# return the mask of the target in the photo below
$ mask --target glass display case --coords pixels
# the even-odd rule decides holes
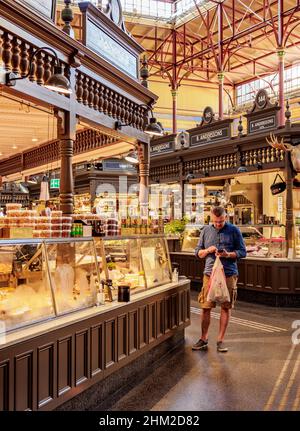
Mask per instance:
[[[48,275],[45,257],[45,249],[43,244],[35,242],[27,244],[11,241],[8,243],[1,241],[0,252],[0,319],[4,324],[6,332],[20,327],[29,324],[50,318],[55,316],[55,312],[52,293]]]
[[[96,305],[97,284],[99,279],[98,265],[96,265],[96,258],[94,244],[92,239],[82,241],[69,239],[65,240],[36,240],[12,240],[0,242],[0,320],[7,332],[18,328],[49,319],[62,314]]]
[[[204,227],[204,225],[188,224],[187,224],[183,233],[183,238],[181,250],[183,252],[194,252],[196,247],[197,246],[201,231]]]
[[[277,258],[286,258],[287,254],[287,243],[285,239],[285,225],[240,225],[239,228],[240,229],[246,245],[247,253],[247,257]]]
[[[155,235],[131,237],[118,237],[114,239],[99,238],[95,239],[96,249],[97,255],[105,255],[103,267],[100,276],[101,280],[108,280],[112,290],[113,300],[117,295],[118,285],[129,285],[132,293],[140,292],[146,289],[162,285],[171,282],[172,278],[170,261],[167,243],[164,236]]]
[[[132,294],[150,288],[166,284],[172,281],[171,267],[167,243],[164,236],[154,235],[123,238],[119,237],[113,240],[109,238],[83,238],[14,240],[0,241],[0,331],[9,331],[79,310],[99,305],[98,294],[103,286],[106,299],[112,300],[117,298],[118,286],[129,286]]]

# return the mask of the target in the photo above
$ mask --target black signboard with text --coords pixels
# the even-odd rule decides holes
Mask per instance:
[[[278,122],[278,112],[280,109],[276,102],[275,104],[271,103],[270,99],[266,90],[262,89],[257,92],[253,106],[250,112],[245,115],[248,121],[247,130],[248,134],[252,134],[262,132],[266,130],[272,130],[277,128]]]
[[[174,151],[174,147],[175,143],[174,139],[164,142],[159,142],[155,143],[155,141],[151,142],[150,151],[150,155],[153,156],[159,155],[167,153],[170,153]]]
[[[202,145],[212,142],[215,142],[219,140],[228,139],[230,136],[230,131],[228,126],[224,127],[213,130],[206,131],[202,131],[202,132],[195,135],[191,136],[191,147]]]

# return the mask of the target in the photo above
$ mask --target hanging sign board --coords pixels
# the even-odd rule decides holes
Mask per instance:
[[[150,155],[153,156],[162,154],[169,153],[174,151],[174,140],[170,141],[164,142],[159,142],[155,143],[155,141],[151,143],[150,148]]]
[[[230,136],[230,132],[228,127],[224,127],[219,129],[207,131],[203,131],[203,132],[198,134],[191,137],[191,145],[192,147],[205,144],[212,142],[214,142],[219,140],[228,139]]]
[[[284,212],[283,211],[283,198],[284,197],[280,196],[276,199],[278,199],[277,204],[278,202],[278,206],[277,211],[280,213]]]
[[[263,118],[256,120],[250,120],[249,123],[249,133],[270,129],[274,129],[276,126],[276,117],[275,115],[271,115],[271,116]]]

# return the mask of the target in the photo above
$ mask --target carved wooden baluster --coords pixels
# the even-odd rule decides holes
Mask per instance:
[[[77,86],[76,91],[76,95],[78,103],[82,103],[83,101],[83,77],[82,73],[78,72],[77,74],[76,81]]]
[[[21,52],[20,57],[21,55],[20,64],[20,73],[21,77],[25,77],[28,72],[29,64],[29,44],[25,43],[27,42],[22,42],[21,47]]]
[[[10,70],[11,68],[12,51],[11,50],[11,42],[13,38],[13,36],[6,32],[4,33],[3,44],[3,50],[2,57],[4,65],[5,70]]]
[[[119,119],[120,117],[120,108],[119,99],[119,95],[116,91],[115,96],[114,102],[115,108],[115,117],[113,118]]]
[[[44,71],[43,80],[45,84],[51,76],[51,62],[52,58],[48,55],[45,55],[44,67]]]
[[[125,96],[123,99],[123,108],[124,122],[129,123],[129,122],[131,123],[130,117],[129,106],[128,107],[129,98],[128,100]],[[137,115],[141,113],[140,108],[137,112]],[[133,126],[132,124],[129,125]]]
[[[108,98],[109,90],[106,86],[104,89],[103,97],[104,97],[103,109],[103,113],[106,114],[108,113]]]
[[[0,62],[2,63],[3,47],[4,41],[3,36],[4,38],[4,31],[0,29]]]
[[[99,95],[99,99],[98,110],[101,112],[103,112],[104,100],[104,89],[105,89],[103,85],[101,84],[100,83]]]
[[[99,98],[99,88],[100,84],[96,81],[94,81],[94,103],[93,108],[96,110],[98,110]]]
[[[138,128],[139,114],[139,110],[138,105],[134,104],[133,111],[133,118],[132,123],[133,127],[134,127]]]
[[[34,57],[32,58],[33,53],[35,50],[35,48],[31,47],[30,50],[29,58],[31,58],[31,66],[30,71],[29,80],[33,82],[35,81],[36,71],[36,57]]]
[[[39,52],[37,56],[37,64],[36,73],[37,83],[38,85],[42,85],[43,83],[43,76],[44,70],[43,66],[45,54],[43,52]]]
[[[270,147],[269,146],[266,150],[266,163],[270,163],[270,150],[269,152]]]
[[[111,116],[115,119],[117,118],[116,113],[117,109],[117,105],[116,103],[118,95],[115,91],[113,91],[112,98],[112,109]]]
[[[89,80],[89,76],[88,78],[85,74],[83,82],[83,103],[84,105],[88,105],[88,92]]]
[[[16,37],[13,37],[12,44],[12,59],[11,57],[12,71],[13,73],[17,74],[19,73],[20,59],[20,50],[21,40]]]
[[[148,111],[146,109],[142,108],[141,107],[140,112],[141,112],[139,125],[139,129],[143,130],[149,120],[148,119]]]
[[[126,98],[125,107],[125,120],[128,124],[129,123],[131,122],[131,114],[130,110],[131,102],[130,100]]]
[[[88,93],[88,106],[91,108],[95,107],[94,106],[94,80],[90,78],[89,82]]]
[[[108,89],[108,101],[107,114],[110,116],[112,116],[113,104],[113,99],[114,91],[110,89]]]
[[[121,95],[119,95],[119,104],[118,102],[119,109],[119,113],[118,117],[121,122],[123,122],[123,117],[124,119],[123,112],[123,108],[122,110],[123,102],[123,96]]]

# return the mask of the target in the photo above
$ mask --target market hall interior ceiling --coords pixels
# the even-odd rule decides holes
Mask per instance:
[[[250,93],[251,100],[242,105],[237,104],[237,85],[260,78],[260,85],[265,86],[272,99],[278,99],[278,57],[284,53],[284,59],[286,78],[286,96],[290,101],[292,120],[297,121],[300,117],[299,103],[300,99],[300,72],[297,80],[300,46],[300,28],[299,24],[300,8],[297,1],[287,0],[265,1],[254,1],[250,4],[237,0],[226,0],[222,2],[185,0],[170,1],[142,0],[137,1],[121,0],[127,31],[144,47],[149,69],[149,89],[160,96],[155,108],[156,116],[164,124],[165,130],[172,132],[172,90],[177,92],[177,131],[183,130],[193,127],[200,122],[203,108],[209,104],[218,112],[218,86],[221,71],[224,81],[224,116],[238,117],[252,106],[254,96],[258,89],[251,82],[245,91]],[[1,125],[0,158],[6,158],[15,153],[56,138],[56,119],[51,115],[51,110],[6,98],[3,90],[0,94]],[[74,1],[70,4],[74,12],[74,18],[71,24],[76,39],[82,40],[82,28],[80,12]],[[61,18],[61,12],[65,5],[63,1],[58,0],[57,7],[56,24],[61,27],[65,24]],[[25,129],[20,133],[17,127],[11,127],[13,122],[24,125]],[[105,7],[105,0],[92,2]],[[30,114],[30,123],[26,120]],[[272,79],[267,78],[272,74]]]

